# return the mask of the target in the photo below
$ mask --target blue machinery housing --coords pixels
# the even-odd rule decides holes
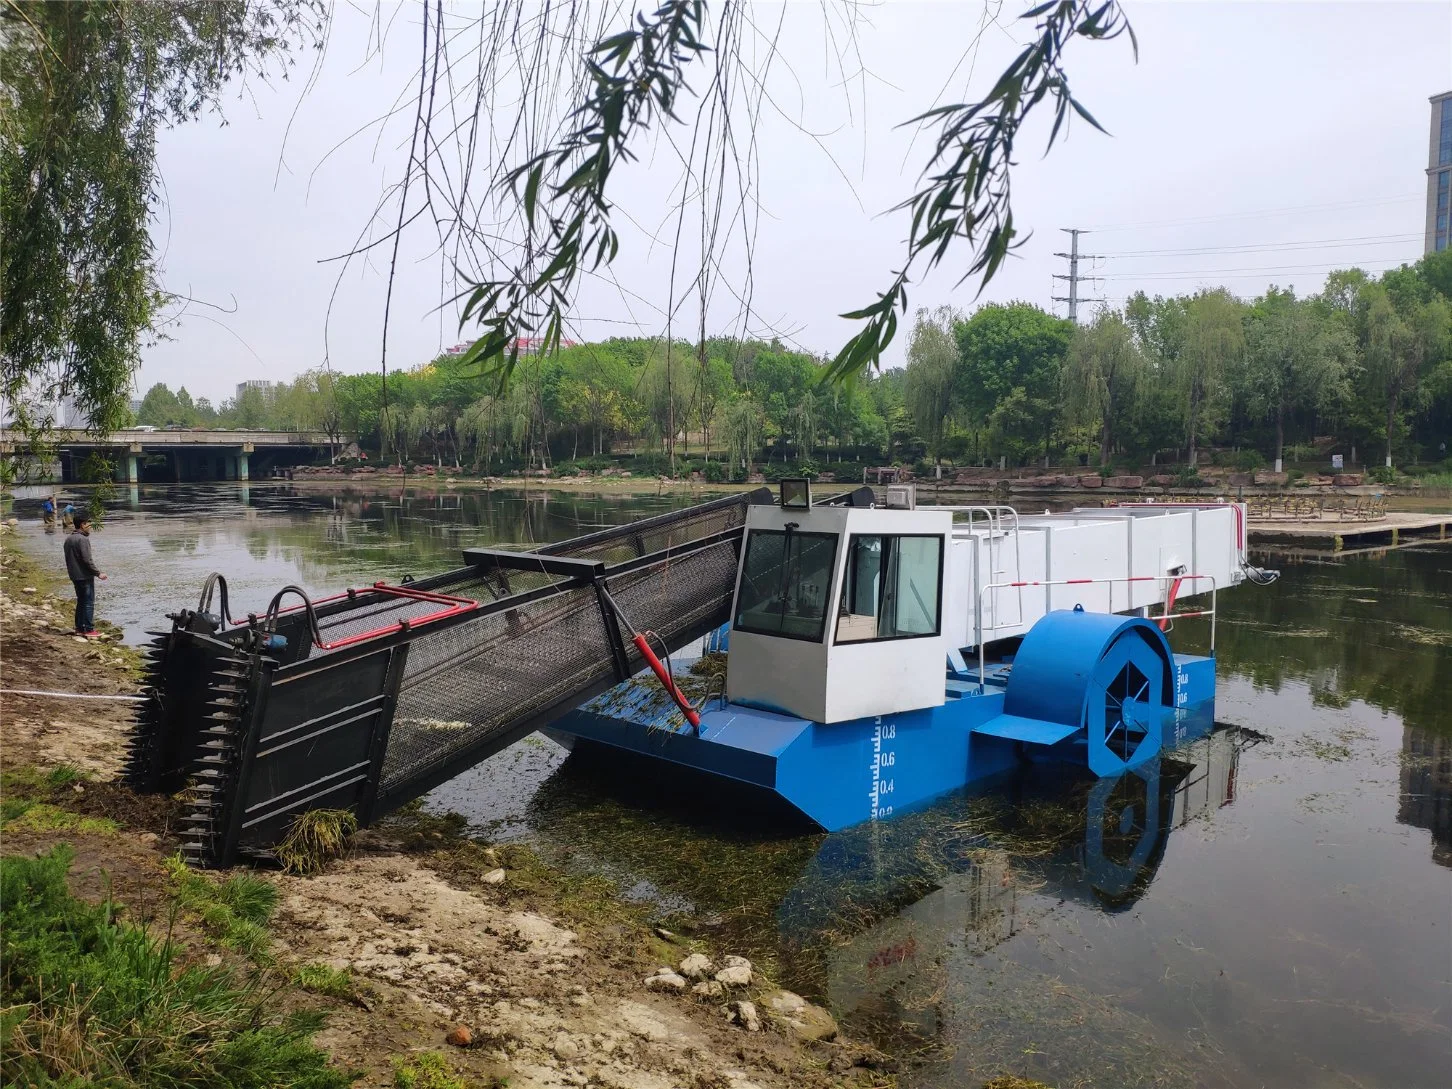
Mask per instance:
[[[1014,654],[989,664],[981,684],[975,670],[949,662],[945,671],[946,702],[941,706],[826,725],[768,709],[708,700],[697,732],[651,680],[633,677],[555,722],[546,732],[565,743],[581,738],[770,791],[828,832],[919,808],[948,793],[1008,772],[1026,760],[1084,763],[1098,776],[1114,776],[1157,757],[1162,749],[1207,732],[1213,723],[1214,658],[1172,654],[1162,631],[1147,620],[1073,609],[1051,612],[1037,622]],[[707,642],[707,650],[727,650],[730,630],[724,627]]]

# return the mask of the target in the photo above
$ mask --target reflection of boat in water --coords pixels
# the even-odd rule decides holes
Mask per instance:
[[[1067,784],[1024,778],[1010,789],[1006,826],[978,837],[923,896],[893,910],[826,952],[823,979],[826,998],[837,1016],[861,1025],[885,1024],[927,1041],[942,1035],[942,1003],[952,972],[961,970],[961,961],[981,956],[1076,903],[1109,913],[1131,909],[1153,882],[1173,830],[1207,816],[1233,800],[1239,753],[1262,737],[1235,727],[1222,727],[1117,778]],[[782,906],[779,921],[784,937],[795,932],[801,941],[826,921],[812,912],[810,887],[834,883],[842,853],[829,840]],[[875,857],[907,848],[903,842],[876,843]],[[873,839],[891,837],[900,825],[879,825],[869,830]]]
[[[1111,914],[1131,908],[1151,884],[1165,853],[1171,830],[1203,818],[1233,800],[1239,752],[1262,737],[1237,727],[1218,726],[1115,778],[1092,778],[1062,765],[1026,765],[983,794],[952,796],[927,809],[825,835],[780,838],[778,821],[762,813],[753,833],[742,829],[746,805],[712,804],[689,779],[663,795],[659,781],[614,774],[599,777],[600,759],[568,763],[536,796],[531,821],[540,834],[568,846],[579,863],[623,877],[641,893],[724,929],[713,941],[777,959],[782,983],[827,1000],[835,1013],[858,1025],[883,1020],[932,1038],[952,959],[986,953],[1073,903]],[[732,828],[700,817],[710,811],[736,813]]]

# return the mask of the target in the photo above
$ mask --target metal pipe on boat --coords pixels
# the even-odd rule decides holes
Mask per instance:
[[[610,594],[601,583],[600,592],[622,624],[630,631],[634,645],[666,691],[677,705],[688,723],[699,733],[701,715],[679,689],[670,673],[648,644],[647,633],[637,631]]]

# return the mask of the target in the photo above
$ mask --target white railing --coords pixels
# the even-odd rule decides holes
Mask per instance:
[[[1002,542],[1009,531],[1004,525],[1007,516],[1011,516],[1015,556],[1015,573],[1022,573],[1021,539],[1018,510],[1009,505],[947,505],[934,509],[939,509],[968,514],[967,531],[974,539],[974,578],[977,582],[982,576],[978,547],[979,541],[974,531],[975,523],[974,515],[981,512],[985,517],[989,532],[988,543],[990,578],[1007,573],[1006,569],[998,566],[1002,559],[1001,552]],[[998,598],[994,598],[994,627],[1011,622],[1000,622]],[[1019,617],[1014,624],[1023,624],[1023,601],[1021,588],[1018,594]]]
[[[1186,574],[1182,575],[1158,575],[1052,580],[1025,580],[988,584],[981,587],[975,599],[975,632],[979,661],[979,693],[984,692],[986,664],[985,643],[983,638],[982,609],[983,594],[987,591],[1006,588],[1045,587],[1045,613],[1049,612],[1051,587],[1105,584],[1109,586],[1109,613],[1113,613],[1113,583],[1171,582],[1175,589],[1184,582],[1210,581],[1211,608],[1172,613],[1174,593],[1167,595],[1164,614],[1157,616],[1148,616],[1143,618],[1159,623],[1163,631],[1167,623],[1176,619],[1208,616],[1210,620],[1210,653],[1214,655],[1216,632],[1216,602],[1218,587],[1215,576]],[[1133,594],[1129,593],[1126,607],[1133,608]]]

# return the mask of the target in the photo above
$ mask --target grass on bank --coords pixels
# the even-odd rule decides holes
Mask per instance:
[[[443,1056],[436,1052],[423,1052],[410,1059],[394,1058],[394,1089],[476,1089],[476,1085],[451,1072]]]
[[[239,873],[224,881],[215,881],[204,874],[189,868],[178,855],[164,862],[172,886],[175,903],[199,918],[206,928],[222,944],[260,962],[268,962],[270,939],[266,928],[277,902],[277,889],[272,883],[248,873]]]
[[[81,770],[69,765],[59,765],[44,771],[31,766],[20,766],[6,770],[0,777],[0,828],[9,832],[70,832],[86,834],[103,834],[114,832],[119,826],[113,820],[73,812],[52,802],[65,788],[86,779]]]
[[[350,972],[346,969],[337,969],[319,962],[309,962],[297,966],[293,971],[292,979],[295,985],[308,992],[343,1000],[354,1000],[357,995],[357,986]]]
[[[191,962],[169,933],[159,935],[122,920],[113,901],[91,906],[70,894],[65,879],[73,854],[62,844],[39,858],[0,858],[0,906],[3,910],[0,968],[5,1004],[0,1013],[0,1084],[56,1089],[342,1089],[353,1082],[354,1075],[328,1066],[328,1055],[311,1043],[311,1036],[323,1023],[317,1011],[282,1012],[275,989],[259,971],[240,974],[225,966],[203,967]],[[232,910],[256,914],[263,899],[251,888],[231,887]]]

